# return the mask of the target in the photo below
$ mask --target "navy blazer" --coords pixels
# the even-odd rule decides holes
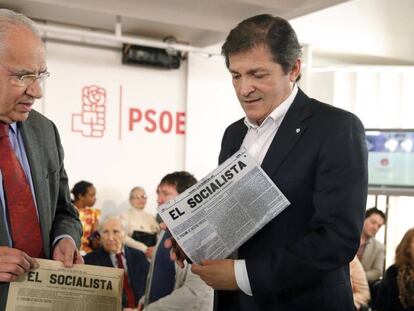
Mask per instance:
[[[145,290],[145,284],[148,271],[149,267],[149,264],[143,252],[127,246],[124,246],[124,251],[127,267],[129,281],[135,296],[137,304],[139,300],[144,294]],[[109,253],[107,252],[101,247],[86,255],[84,257],[85,264],[95,265],[100,266],[113,267],[112,261],[111,261]],[[125,299],[125,295],[123,295],[123,305],[125,308]]]
[[[272,142],[262,164],[264,170],[280,189],[291,203],[284,211],[271,221],[238,249],[238,257],[246,260],[246,266],[253,296],[246,295],[241,291],[215,291],[215,310],[224,311],[286,310],[350,311],[354,309],[349,273],[349,264],[357,250],[363,223],[367,194],[367,152],[364,129],[359,119],[351,113],[319,102],[306,96],[300,89]],[[239,149],[247,132],[242,118],[228,127],[224,133],[219,160],[220,164]]]

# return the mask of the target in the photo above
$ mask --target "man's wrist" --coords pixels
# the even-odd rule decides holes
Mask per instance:
[[[73,243],[75,247],[76,248],[77,248],[75,240],[69,235],[65,234],[63,235],[57,236],[54,240],[52,244],[52,250],[60,240],[64,238],[70,239]]]

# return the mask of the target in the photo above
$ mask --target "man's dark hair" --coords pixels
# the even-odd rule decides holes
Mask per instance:
[[[373,207],[368,209],[367,208],[365,215],[365,219],[369,217],[374,214],[378,214],[379,216],[383,218],[384,222],[385,225],[386,217],[383,211],[380,210],[375,207]]]
[[[289,22],[280,17],[275,17],[268,14],[264,14],[251,17],[239,23],[235,28],[231,30],[222,47],[222,54],[225,58],[227,67],[229,67],[229,59],[234,53],[245,52],[255,47],[264,46],[268,48],[272,55],[274,62],[280,64],[285,74],[291,71],[297,59],[301,57],[302,51],[295,32]]]
[[[165,175],[160,182],[160,186],[162,184],[166,184],[171,185],[175,187],[178,193],[181,193],[193,185],[197,183],[197,179],[191,174],[185,171],[178,171]]]

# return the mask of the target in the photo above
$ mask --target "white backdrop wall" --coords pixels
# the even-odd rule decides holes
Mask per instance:
[[[84,179],[94,183],[97,189],[97,207],[102,209],[103,214],[119,212],[127,207],[127,200],[130,189],[134,186],[143,186],[149,196],[147,209],[155,213],[156,200],[155,191],[159,180],[167,173],[184,168],[184,162],[186,67],[185,61],[179,70],[167,70],[121,65],[121,52],[117,51],[48,42],[48,69],[52,74],[46,85],[43,108],[45,115],[54,121],[59,129],[66,154],[65,163],[70,180],[70,187],[79,180]]]
[[[199,54],[190,54],[188,62],[187,120],[187,129],[185,154],[186,158],[185,165],[187,170],[194,173],[199,178],[203,177],[218,165],[218,158],[222,136],[226,127],[233,122],[244,116],[244,114],[235,94],[232,84],[231,76],[225,65],[224,59],[220,56],[216,56],[208,58]]]

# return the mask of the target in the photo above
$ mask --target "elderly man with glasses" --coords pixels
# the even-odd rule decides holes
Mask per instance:
[[[43,97],[41,83],[50,75],[47,71],[45,47],[33,21],[22,15],[6,9],[0,9],[0,311],[5,310],[9,282],[15,281],[18,276],[37,266],[36,258],[50,258],[61,261],[68,267],[83,261],[77,248],[80,242],[81,228],[77,212],[70,201],[68,181],[63,162],[63,151],[57,129],[51,121],[32,109],[35,100]]]

